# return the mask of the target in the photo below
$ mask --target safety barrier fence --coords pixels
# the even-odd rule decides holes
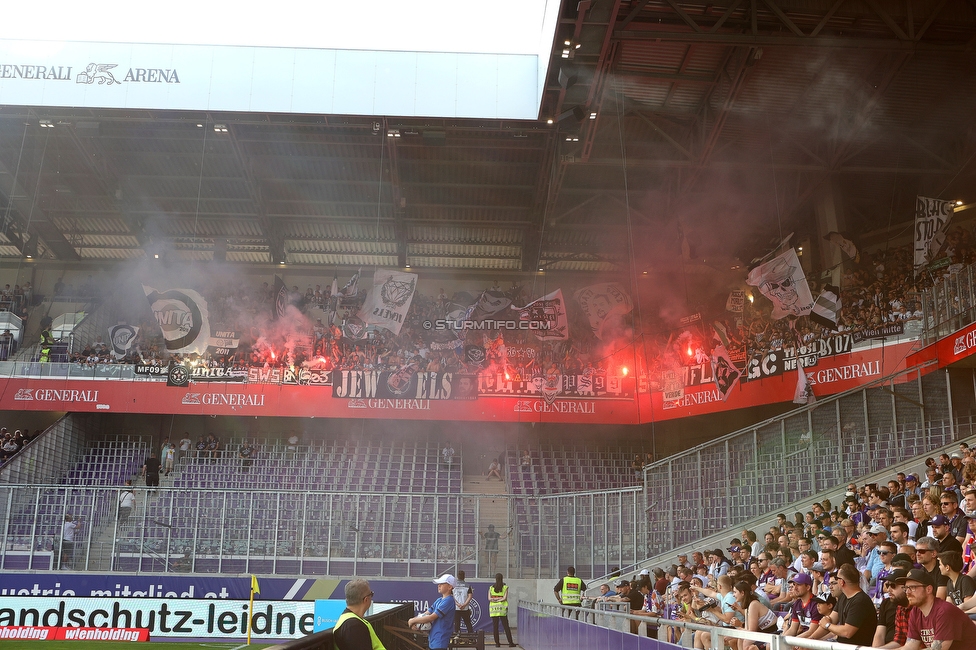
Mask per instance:
[[[723,650],[727,639],[742,639],[765,644],[769,650],[786,650],[790,648],[803,648],[807,650],[851,650],[852,646],[840,643],[747,631],[613,611],[614,606],[603,609],[592,609],[540,603],[520,602],[518,615],[519,643],[529,650],[553,650],[570,647],[630,648],[659,650],[666,647],[692,647],[691,638],[696,631],[708,632],[710,636],[709,650]],[[676,641],[666,642],[658,639],[658,633]],[[651,636],[646,633],[649,625],[652,629]]]
[[[931,287],[922,292],[921,298],[923,317],[922,341],[927,345],[976,321],[976,265],[971,265],[956,272],[948,274],[934,283]]]
[[[479,540],[480,500],[476,495],[415,493],[360,493],[295,490],[225,490],[136,487],[134,508],[124,511],[119,508],[125,487],[61,485],[0,485],[0,568],[5,570],[233,573],[430,577],[463,569],[470,575],[488,575],[497,570],[509,576],[553,577],[564,562],[575,562],[589,574],[606,572],[612,564],[631,564],[641,558],[640,491],[636,490],[518,499],[518,507],[530,518],[523,525],[536,528],[515,534],[515,544],[490,553]],[[543,564],[536,556],[542,543],[553,543]],[[80,525],[73,533],[65,534],[66,514]]]
[[[923,374],[925,368],[915,368],[848,392],[843,393],[661,460],[645,469],[645,510],[648,529],[646,556],[651,557],[738,525],[789,504],[806,499],[859,476],[870,474],[972,434],[971,412],[976,396],[971,370],[952,375],[944,370]]]

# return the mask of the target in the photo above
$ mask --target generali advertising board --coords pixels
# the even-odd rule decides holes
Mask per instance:
[[[439,393],[407,392],[397,397],[385,392],[356,392],[351,398],[327,385],[212,381],[190,381],[186,386],[168,386],[162,381],[138,381],[61,378],[53,379],[18,377],[0,379],[0,410],[20,410],[205,415],[224,415],[522,422],[635,424],[693,416],[792,400],[797,378],[796,369],[739,384],[724,402],[711,382],[685,388],[680,400],[664,402],[663,393],[625,390],[590,395],[576,391],[569,397],[545,390],[546,386],[520,394],[479,394],[473,399],[437,399]],[[814,367],[804,368],[817,396],[839,393],[902,370],[914,345],[913,341],[864,349],[820,359]],[[442,385],[447,386],[451,380],[444,377]]]

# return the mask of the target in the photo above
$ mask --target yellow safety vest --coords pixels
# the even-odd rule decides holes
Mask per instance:
[[[562,605],[579,605],[581,602],[581,592],[582,580],[576,577],[567,576],[563,578],[562,583],[563,585],[561,595]]]
[[[496,592],[493,584],[489,589],[489,611],[490,617],[505,617],[508,613],[508,602],[507,597],[508,589],[508,585],[504,585],[501,592]]]
[[[338,619],[333,629],[333,633],[346,621],[355,618],[363,622],[366,626],[369,632],[372,646],[372,650],[386,650],[385,647],[379,639],[370,623],[361,617],[352,612],[344,612]],[[338,650],[338,647],[334,644],[334,649]]]

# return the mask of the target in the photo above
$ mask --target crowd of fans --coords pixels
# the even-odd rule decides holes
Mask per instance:
[[[708,364],[714,339],[709,323],[723,323],[731,357],[740,363],[773,350],[811,344],[820,339],[902,324],[911,335],[920,329],[922,315],[919,292],[939,278],[957,271],[976,259],[976,246],[970,233],[957,227],[949,233],[943,266],[915,276],[911,247],[904,246],[873,252],[862,251],[859,263],[848,262],[841,278],[842,307],[836,331],[822,327],[809,318],[772,320],[768,302],[757,292],[751,293],[741,314],[717,310],[694,325],[644,338],[637,355],[633,355],[634,338],[630,333],[615,340],[597,340],[570,304],[570,339],[540,342],[530,331],[499,331],[433,332],[424,324],[461,312],[479,296],[481,291],[449,295],[441,288],[436,296],[416,293],[399,335],[380,328],[370,328],[365,339],[351,339],[341,326],[357,312],[365,299],[365,291],[332,296],[330,287],[309,286],[304,293],[292,285],[287,298],[296,311],[289,314],[287,325],[271,320],[272,287],[266,282],[256,289],[232,283],[217,287],[207,296],[212,328],[237,332],[241,340],[238,348],[199,355],[167,354],[156,324],[144,321],[128,354],[116,359],[101,338],[71,355],[71,361],[89,366],[108,363],[166,364],[171,360],[212,367],[306,367],[320,369],[442,371],[489,374],[516,381],[549,376],[620,372],[622,366],[636,364],[634,376],[644,378],[656,389],[664,385],[663,372],[682,366]],[[516,284],[503,290],[497,282],[483,289],[503,294],[516,307],[538,298]],[[472,362],[464,352],[470,345],[484,349],[484,360]],[[814,296],[828,281],[808,278]],[[564,296],[572,296],[572,290],[564,287]],[[617,358],[630,357],[629,364]]]
[[[14,457],[29,443],[40,435],[41,431],[37,430],[32,434],[28,428],[22,430],[18,429],[12,432],[5,427],[0,427],[0,466],[8,462]]]
[[[814,503],[806,513],[777,514],[777,523],[759,537],[753,530],[745,530],[725,548],[705,549],[678,556],[678,562],[670,567],[643,571],[634,581],[623,579],[600,586],[601,594],[593,600],[629,602],[632,613],[666,617],[711,626],[728,627],[884,648],[906,647],[911,617],[937,614],[957,624],[969,641],[976,642],[976,626],[959,625],[966,615],[976,621],[976,451],[962,442],[955,452],[926,460],[925,476],[897,472],[886,484],[848,485],[843,503],[835,505],[826,500]],[[697,630],[687,644],[699,648],[711,648],[709,632]],[[929,610],[933,599],[946,603],[958,613],[945,613],[943,604]]]

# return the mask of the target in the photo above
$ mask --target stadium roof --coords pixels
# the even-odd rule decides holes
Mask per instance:
[[[663,263],[680,251],[681,236],[706,260],[748,259],[786,232],[815,236],[814,216],[827,195],[840,197],[839,223],[850,235],[883,239],[897,234],[911,218],[916,194],[971,201],[976,145],[976,5],[970,0],[723,0],[712,2],[662,0],[566,0],[561,7],[537,119],[482,119],[0,105],[0,211],[4,216],[0,257],[111,261],[160,254],[176,259],[318,266],[410,266],[414,269],[603,272]]]

